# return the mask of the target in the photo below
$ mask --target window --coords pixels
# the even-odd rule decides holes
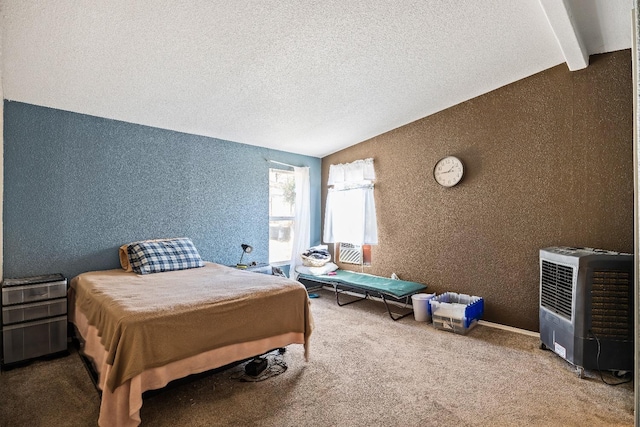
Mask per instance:
[[[293,236],[295,213],[295,179],[293,171],[277,169],[269,169],[269,262],[272,264],[285,263],[289,263],[292,254]]]
[[[372,158],[346,164],[330,165],[327,196],[325,204],[325,217],[323,241],[327,243],[344,242],[356,245],[373,244],[378,244],[377,224],[375,206],[374,191],[375,172]]]

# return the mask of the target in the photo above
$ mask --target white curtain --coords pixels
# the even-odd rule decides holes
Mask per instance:
[[[378,240],[374,193],[373,194],[375,175],[373,164],[373,159],[357,160],[348,164],[330,165],[328,185],[333,186],[329,188],[326,203],[323,241],[327,243],[341,242],[357,244],[377,244]]]
[[[295,187],[295,210],[294,233],[289,275],[290,278],[297,279],[297,273],[295,270],[296,266],[302,265],[301,254],[310,247],[310,190],[309,167],[294,167]]]

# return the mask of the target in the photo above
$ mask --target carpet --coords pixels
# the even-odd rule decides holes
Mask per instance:
[[[580,379],[571,365],[550,351],[540,350],[538,338],[478,324],[465,336],[439,330],[409,317],[393,323],[381,302],[365,301],[338,308],[331,292],[319,290],[311,305],[316,327],[311,338],[310,361],[305,363],[301,344],[289,346],[282,358],[288,369],[261,382],[241,381],[243,364],[218,373],[180,382],[146,396],[141,412],[142,426],[521,426],[632,426],[634,406],[633,382],[615,387],[603,384],[597,372],[587,371],[585,379]],[[77,352],[72,349],[70,355],[52,360],[38,360],[25,366],[2,372],[0,376],[0,426],[96,426],[100,400]],[[619,381],[605,373],[608,382]]]

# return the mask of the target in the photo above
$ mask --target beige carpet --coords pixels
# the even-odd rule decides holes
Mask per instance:
[[[317,328],[312,336],[311,361],[305,364],[302,346],[290,346],[284,356],[289,370],[261,382],[240,382],[242,366],[166,389],[145,399],[141,414],[144,426],[541,426],[633,426],[633,383],[615,387],[603,384],[595,372],[588,371],[586,379],[580,379],[569,364],[549,351],[539,350],[537,338],[480,325],[464,336],[437,330],[410,317],[393,323],[380,302],[368,301],[338,308],[331,292],[320,291],[321,298],[311,301]],[[69,356],[49,361],[38,361],[27,366],[3,372],[0,376],[0,425],[5,426],[91,426],[96,424],[100,400],[76,352]]]

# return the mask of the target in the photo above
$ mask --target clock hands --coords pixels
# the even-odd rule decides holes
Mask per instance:
[[[437,183],[438,183],[444,187],[451,187],[459,183],[464,172],[464,166],[460,159],[454,156],[446,156],[437,161],[433,171],[433,175]]]

